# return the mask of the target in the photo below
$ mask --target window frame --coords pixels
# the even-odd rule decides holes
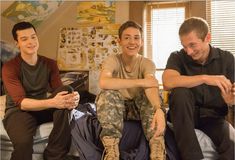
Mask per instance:
[[[152,40],[152,21],[151,23],[152,15],[152,9],[162,9],[167,8],[184,7],[185,9],[185,18],[188,18],[189,16],[190,2],[147,2],[145,8],[145,31],[144,29],[145,33],[146,36],[144,40],[144,55],[149,58],[151,59],[153,58],[152,47],[153,49]],[[162,71],[165,69],[163,68],[156,68],[156,71]]]

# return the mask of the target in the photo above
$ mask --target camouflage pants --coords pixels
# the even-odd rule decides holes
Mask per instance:
[[[155,110],[148,100],[144,92],[141,93],[136,97],[132,100],[130,100],[126,101],[119,91],[113,90],[102,90],[96,99],[97,113],[98,119],[102,127],[102,131],[100,137],[109,136],[117,138],[121,138],[122,134],[121,135],[123,128],[123,121],[126,120],[141,120],[143,130],[147,139],[150,140],[154,133],[154,131],[150,129],[152,120],[155,112]]]

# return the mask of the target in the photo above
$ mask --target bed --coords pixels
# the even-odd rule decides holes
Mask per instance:
[[[33,156],[33,160],[43,160],[42,154],[47,144],[48,137],[51,131],[53,126],[52,122],[48,122],[50,123],[45,123],[39,126],[37,130],[36,134],[34,138],[34,145],[33,147],[34,151]],[[4,115],[5,101],[5,97],[7,96],[0,96],[0,116],[1,120],[0,125],[0,131],[1,137],[0,141],[1,145],[1,160],[9,160],[11,155],[11,153],[13,150],[12,144],[3,126],[2,121]],[[196,130],[197,137],[200,143],[201,149],[202,147],[203,154],[206,160],[212,160],[217,159],[218,156],[215,150],[215,147],[213,143],[208,136],[203,133],[202,131],[198,130]],[[68,154],[78,156],[78,153],[71,146],[70,153]],[[167,124],[171,127],[170,123]]]

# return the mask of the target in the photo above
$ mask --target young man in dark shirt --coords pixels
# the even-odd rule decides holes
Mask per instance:
[[[71,138],[70,137],[70,130],[68,120],[68,115],[69,111],[77,106],[79,99],[79,94],[75,92],[68,93],[70,88],[62,85],[59,74],[59,70],[55,61],[46,57],[38,55],[39,41],[34,26],[28,22],[21,22],[14,25],[12,33],[20,52],[18,56],[4,64],[2,72],[3,80],[7,98],[6,105],[6,114],[3,121],[4,126],[13,144],[14,150],[11,157],[11,160],[32,160],[33,146],[33,137],[35,134],[37,126],[43,123],[53,120],[53,129],[49,137],[49,141],[44,153],[44,159],[49,160],[62,160],[63,158],[69,150]],[[54,92],[51,97],[47,97],[48,88]]]
[[[234,66],[234,57],[230,52],[215,48],[210,45],[211,36],[209,32],[209,28],[207,22],[201,18],[193,17],[184,21],[179,30],[179,35],[183,49],[177,52],[173,52],[170,56],[167,63],[166,68],[163,74],[163,81],[164,89],[171,90],[170,103],[170,118],[173,124],[174,132],[178,147],[183,160],[196,160],[203,159],[203,155],[201,150],[195,133],[194,128],[198,128],[208,135],[214,143],[217,148],[220,160],[234,160],[235,130],[224,118],[228,111],[228,106],[234,107],[235,101]]]

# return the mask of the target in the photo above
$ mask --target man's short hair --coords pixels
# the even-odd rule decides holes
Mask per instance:
[[[137,23],[133,21],[128,21],[124,23],[120,26],[119,31],[119,38],[121,39],[122,34],[124,30],[131,27],[134,28],[138,29],[140,32],[142,37],[142,29],[141,25],[140,25]]]
[[[13,26],[12,31],[12,33],[14,40],[18,41],[17,37],[17,33],[15,33],[19,30],[24,30],[29,28],[33,28],[36,33],[36,29],[35,28],[31,23],[27,22],[20,22],[18,23],[17,23]]]
[[[209,26],[207,22],[203,18],[197,17],[193,17],[186,19],[181,25],[179,31],[179,36],[184,36],[182,35],[188,34],[193,31],[195,31],[198,37],[199,38],[203,40],[203,42],[205,38],[209,31]]]

